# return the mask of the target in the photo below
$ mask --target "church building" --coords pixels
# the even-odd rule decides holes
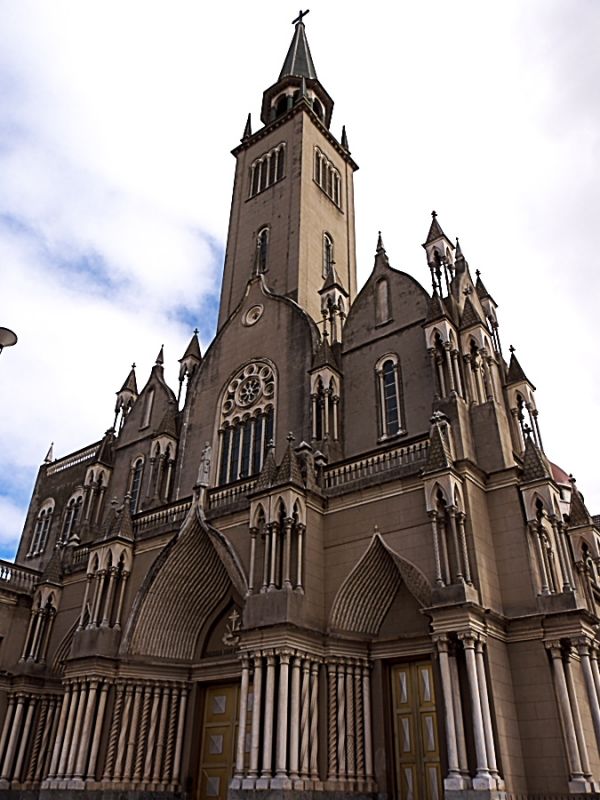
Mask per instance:
[[[203,354],[195,333],[180,360],[179,386],[165,382],[163,350],[143,382],[132,368],[118,393],[113,424],[97,441],[40,467],[15,563],[0,565],[0,800],[155,799],[424,800],[582,794],[600,792],[600,681],[598,632],[600,601],[600,517],[592,517],[574,480],[545,453],[533,384],[512,349],[502,346],[496,301],[435,213],[424,224],[423,283],[395,268],[379,234],[372,271],[362,289],[357,289],[353,177],[357,167],[344,128],[338,137],[331,127],[334,101],[317,76],[301,12],[279,77],[263,94],[259,128],[253,131],[250,117],[234,153],[236,167],[216,337]]]

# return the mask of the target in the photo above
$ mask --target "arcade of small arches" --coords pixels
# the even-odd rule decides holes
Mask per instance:
[[[282,142],[252,162],[249,175],[249,197],[251,198],[260,193],[285,177],[285,160],[286,152],[285,143]]]
[[[127,580],[131,571],[131,553],[127,548],[110,546],[92,552],[89,558],[85,591],[77,631],[98,628],[111,628],[120,629]]]
[[[431,361],[436,395],[436,399],[445,398],[451,395],[457,395],[470,402],[478,405],[493,400],[497,400],[500,395],[497,385],[497,376],[498,364],[491,353],[488,340],[483,337],[470,336],[467,343],[466,351],[461,354],[453,332],[447,331],[445,337],[439,329],[435,328],[428,335],[428,349]]]
[[[336,206],[341,209],[342,204],[341,177],[337,169],[318,147],[315,147],[314,158],[314,179],[316,183]]]
[[[248,581],[248,594],[269,592],[283,590],[303,592],[304,535],[306,530],[304,509],[300,500],[296,500],[289,509],[290,502],[280,497],[266,507],[259,503],[254,511],[253,522],[250,528],[250,559]]]

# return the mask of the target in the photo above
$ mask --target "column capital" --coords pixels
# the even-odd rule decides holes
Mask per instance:
[[[552,657],[558,659],[560,658],[562,661],[563,649],[562,642],[559,640],[549,640],[544,642],[544,645],[549,652],[550,652]]]
[[[578,654],[581,656],[590,656],[593,645],[593,640],[587,636],[583,635],[578,637],[572,641],[572,644],[576,646]]]
[[[448,653],[450,645],[449,637],[447,633],[439,633],[432,636],[433,640],[436,645],[439,652],[443,652]]]
[[[471,630],[467,630],[458,632],[458,638],[462,641],[464,649],[474,649],[478,641],[480,636],[478,632]]]

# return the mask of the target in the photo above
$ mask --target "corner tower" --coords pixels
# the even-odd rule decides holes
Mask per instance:
[[[241,143],[233,152],[237,161],[220,305],[219,328],[223,325],[240,301],[247,283],[253,274],[263,273],[269,290],[295,300],[316,322],[322,319],[320,290],[333,265],[351,303],[356,293],[356,275],[353,174],[357,167],[350,155],[345,134],[339,142],[329,130],[334,102],[318,79],[310,51],[303,21],[304,12],[294,21],[295,31],[278,80],[263,93],[261,116],[262,128],[252,134],[249,117]]]

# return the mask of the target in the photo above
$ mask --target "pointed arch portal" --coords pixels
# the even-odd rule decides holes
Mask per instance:
[[[330,617],[330,629],[352,633],[357,633],[376,636],[403,582],[422,608],[431,605],[432,589],[425,575],[407,560],[401,557],[387,546],[379,533],[375,533],[366,551],[340,587],[334,601]]]

